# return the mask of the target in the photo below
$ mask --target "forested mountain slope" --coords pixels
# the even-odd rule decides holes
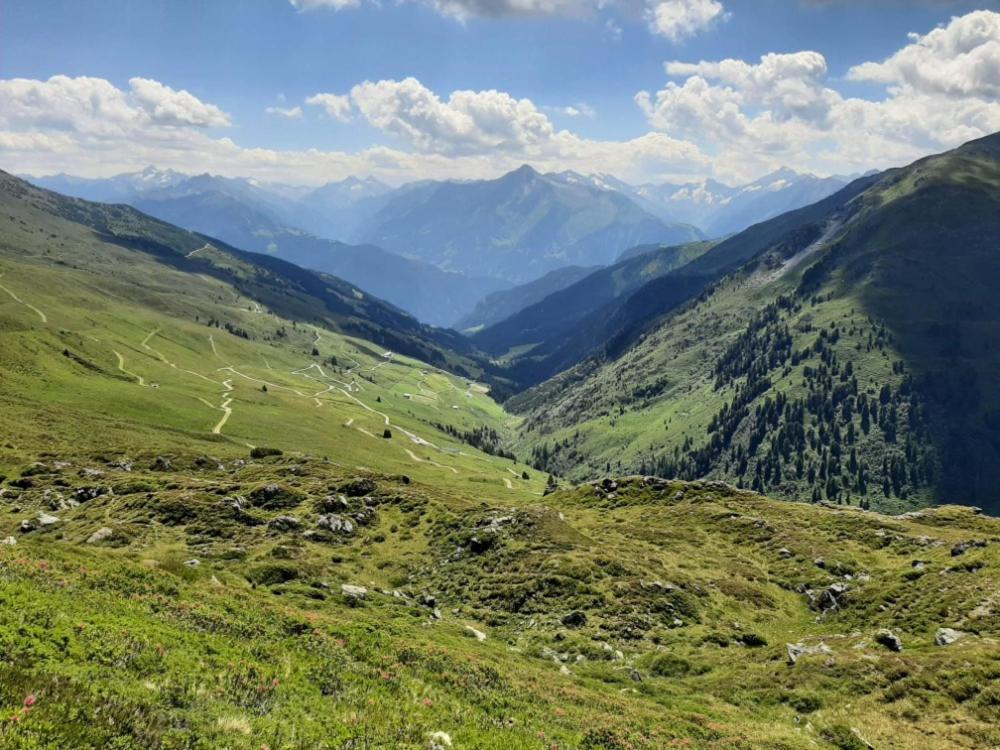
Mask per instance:
[[[637,341],[623,352],[606,345],[609,356],[594,358],[510,402],[527,413],[524,444],[540,467],[574,476],[611,471],[646,471],[667,476],[721,478],[783,497],[823,499],[901,510],[937,500],[1000,507],[1000,318],[1000,136],[995,135],[900,169],[856,182],[835,197],[738,234],[685,267],[678,275],[731,271],[681,301],[678,308],[633,334]],[[634,294],[662,300],[667,276]]]

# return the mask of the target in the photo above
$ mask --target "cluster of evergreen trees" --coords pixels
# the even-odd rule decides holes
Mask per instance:
[[[811,345],[796,350],[787,322],[788,314],[802,309],[794,298],[781,297],[758,314],[717,360],[714,371],[716,390],[731,388],[734,396],[709,420],[706,442],[698,446],[690,436],[671,452],[646,458],[639,469],[644,473],[686,479],[717,475],[760,492],[848,503],[855,497],[866,507],[872,495],[903,498],[934,483],[938,469],[927,426],[924,403],[901,362],[891,365],[899,383],[861,389],[852,360],[842,364],[835,350],[845,330],[835,324],[819,329]],[[857,348],[882,349],[889,343],[885,326],[871,320],[866,343],[863,330],[852,324],[849,333]],[[791,378],[792,386],[774,392],[775,381]],[[803,379],[795,383],[798,367]]]
[[[452,425],[438,423],[434,425],[440,430],[458,439],[491,455],[512,460],[516,460],[515,456],[510,450],[505,448],[500,434],[494,428],[483,426],[475,427],[471,430],[466,431]]]

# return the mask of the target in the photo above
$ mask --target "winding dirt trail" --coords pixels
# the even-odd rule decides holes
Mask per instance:
[[[137,380],[138,385],[145,387],[147,385],[143,377],[126,369],[123,355],[114,349],[113,352],[116,356],[118,360],[118,369],[122,372]]]
[[[214,248],[208,243],[207,243],[201,247],[186,254],[185,258],[190,258],[203,251],[208,250]]]
[[[1,284],[0,285],[0,289],[2,289],[13,299],[20,304],[28,308],[37,314],[43,324],[48,324],[48,319],[45,313],[38,308],[22,299],[13,291],[9,288]],[[4,274],[0,274],[0,278],[2,278]]]
[[[141,343],[142,347],[154,354],[160,361],[174,369],[189,374],[216,385],[222,385],[222,384],[200,373],[179,367],[174,363],[169,360],[159,351],[150,346],[148,342],[162,330],[158,327],[152,331],[145,337]]]
[[[232,397],[226,398],[233,390],[232,380],[225,380],[222,385],[225,389],[222,395],[224,399],[219,407],[224,413],[218,422],[212,429],[212,434],[221,434],[222,429],[231,415],[233,410],[230,405],[233,401]]]
[[[452,471],[455,475],[459,474],[459,471],[453,467],[442,464],[427,458],[422,458],[418,456],[411,450],[407,448],[405,451],[414,462],[421,463],[427,463],[436,467]]]

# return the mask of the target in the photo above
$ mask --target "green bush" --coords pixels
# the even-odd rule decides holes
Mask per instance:
[[[250,452],[250,457],[253,459],[260,459],[272,456],[279,456],[283,455],[283,451],[277,448],[263,447],[255,447]]]
[[[281,584],[298,578],[299,572],[294,566],[283,564],[265,564],[252,569],[247,574],[248,580],[255,584],[268,586]]]

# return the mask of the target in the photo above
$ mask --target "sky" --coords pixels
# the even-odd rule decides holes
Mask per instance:
[[[21,174],[101,177],[152,166],[302,184],[370,176],[395,184],[418,179],[495,177],[526,162],[540,170],[606,173],[634,183],[716,179],[732,184],[748,182],[782,166],[818,174],[848,174],[895,166],[1000,130],[1000,0],[398,0],[0,0],[0,169]]]

